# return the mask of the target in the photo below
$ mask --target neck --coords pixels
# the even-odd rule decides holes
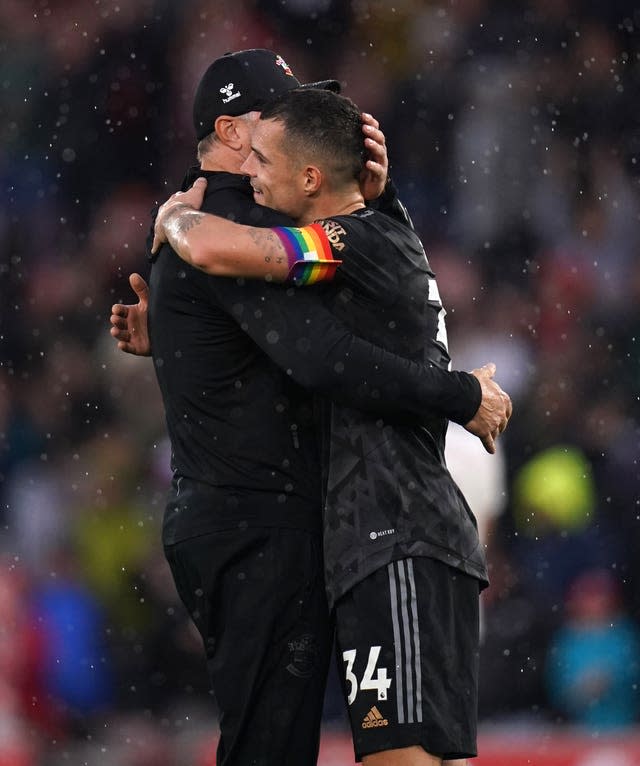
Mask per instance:
[[[341,194],[337,193],[314,199],[310,199],[310,203],[308,207],[297,221],[298,225],[304,226],[320,219],[334,217],[340,215],[347,215],[365,207],[364,199],[359,189],[353,189]]]

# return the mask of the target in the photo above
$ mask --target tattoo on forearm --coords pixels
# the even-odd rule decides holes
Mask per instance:
[[[265,263],[271,263],[280,264],[284,262],[286,257],[283,252],[281,243],[278,237],[271,230],[267,229],[251,228],[249,231],[249,236],[253,241],[262,251]]]
[[[179,234],[183,234],[187,232],[192,228],[201,222],[205,214],[186,204],[181,204],[176,206],[168,213],[165,225],[170,224],[175,228],[175,232]]]
[[[205,214],[186,204],[179,204],[172,208],[166,215],[163,225],[167,239],[175,251],[184,259],[189,260],[188,249],[185,236],[191,229],[200,224]]]
[[[192,228],[200,224],[205,214],[200,212],[192,211],[191,212],[183,211],[181,215],[177,216],[176,224],[179,231],[182,234],[186,233]]]

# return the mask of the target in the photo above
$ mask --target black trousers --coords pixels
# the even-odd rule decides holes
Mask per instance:
[[[164,547],[179,594],[203,638],[211,682],[220,712],[220,738],[217,755],[217,766],[315,766],[318,754],[321,716],[333,631],[326,603],[320,535],[294,529],[246,527],[212,532]]]

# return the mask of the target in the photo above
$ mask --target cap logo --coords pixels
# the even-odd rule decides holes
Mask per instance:
[[[220,88],[220,93],[226,96],[226,97],[222,99],[222,103],[226,104],[235,99],[241,96],[241,92],[237,91],[233,94],[234,83],[230,83]]]
[[[279,55],[277,55],[275,62],[276,65],[282,67],[286,74],[293,77],[293,73],[291,69],[284,59]]]

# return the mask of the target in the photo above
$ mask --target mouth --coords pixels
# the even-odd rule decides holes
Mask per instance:
[[[263,192],[258,188],[256,186],[252,185],[253,194],[256,201],[260,200],[263,196]]]

